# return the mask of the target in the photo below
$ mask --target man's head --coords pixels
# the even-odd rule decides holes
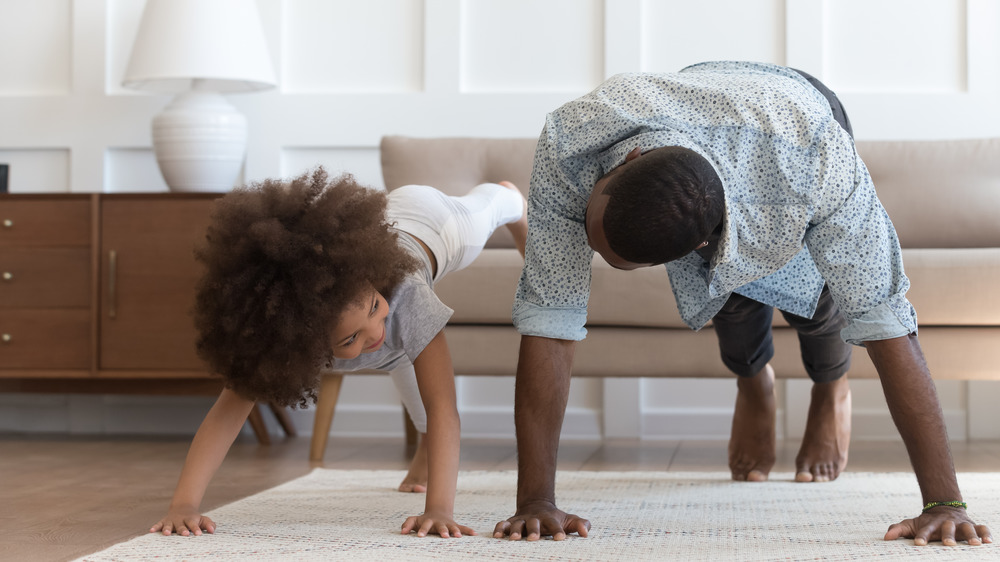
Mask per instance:
[[[637,148],[626,157],[626,162],[614,169],[597,181],[588,204],[585,221],[589,244],[611,265],[620,269],[632,269],[660,264],[678,259],[704,245],[723,218],[725,206],[722,184],[710,163],[696,152],[680,147],[664,147],[643,153]]]
[[[360,186],[349,174],[330,180],[322,168],[289,181],[267,180],[234,190],[215,203],[205,243],[196,250],[196,257],[206,266],[198,286],[195,313],[198,353],[232,390],[247,399],[262,399],[283,405],[307,405],[307,398],[313,398],[321,367],[335,356],[332,338],[345,317],[353,318],[360,309],[364,318],[384,319],[385,299],[402,278],[419,267],[419,262],[397,244],[397,236],[386,221],[386,193]]]

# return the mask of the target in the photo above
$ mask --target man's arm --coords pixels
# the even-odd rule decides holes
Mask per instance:
[[[924,504],[937,501],[962,501],[962,496],[957,481],[942,412],[937,398],[937,394],[916,335],[897,338],[864,342],[879,375],[891,415],[905,444],[921,490]],[[966,540],[971,546],[993,541],[986,525],[975,525],[963,509],[941,506],[930,509],[915,519],[908,519],[891,526],[885,536],[886,541],[901,537],[914,538],[916,545],[924,545],[933,540],[941,540],[944,545],[955,545],[957,541]]]
[[[500,538],[506,535],[515,540],[525,537],[529,540],[538,540],[541,536],[550,535],[556,540],[563,540],[567,533],[575,532],[585,538],[590,527],[589,521],[561,511],[555,505],[555,474],[560,433],[569,393],[570,376],[575,346],[573,341],[527,336],[522,336],[516,377],[515,396],[515,419],[518,454],[517,512],[514,516],[497,524],[493,537]]]

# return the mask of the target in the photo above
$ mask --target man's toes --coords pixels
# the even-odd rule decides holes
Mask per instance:
[[[763,482],[768,480],[768,474],[760,470],[756,469],[749,471],[746,480],[752,482]]]
[[[806,468],[802,467],[797,469],[795,480],[798,482],[829,482],[834,480],[840,475],[836,465],[830,464],[819,464]]]

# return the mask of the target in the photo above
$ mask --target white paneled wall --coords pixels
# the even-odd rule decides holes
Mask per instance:
[[[750,59],[789,65],[816,75],[841,95],[859,139],[929,139],[1000,136],[1000,2],[989,0],[476,0],[257,0],[280,84],[270,92],[230,96],[250,122],[250,143],[241,181],[298,174],[320,163],[333,172],[350,171],[365,183],[382,186],[377,145],[381,135],[536,137],[546,113],[620,71],[670,71],[707,59]],[[151,148],[149,122],[169,98],[135,93],[119,86],[145,0],[0,0],[0,162],[9,163],[12,192],[165,191]],[[726,438],[736,389],[733,380],[573,380],[564,433],[565,437]],[[212,401],[201,398],[0,395],[0,431],[191,433]],[[348,377],[333,429],[338,434],[401,435],[400,408],[388,378]],[[940,382],[939,387],[950,433],[955,438],[1000,438],[1000,382]],[[512,436],[513,379],[508,377],[460,377],[458,391],[465,436]],[[855,381],[855,438],[896,438],[878,381]],[[788,381],[779,386],[781,434],[801,436],[809,394],[808,381]],[[311,411],[294,413],[304,433],[311,427]]]

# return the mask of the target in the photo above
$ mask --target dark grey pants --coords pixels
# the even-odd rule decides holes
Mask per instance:
[[[772,307],[734,293],[713,320],[723,363],[738,376],[754,376],[770,361],[774,354],[771,326],[773,311]],[[797,331],[803,363],[810,378],[815,382],[830,382],[843,376],[850,367],[851,347],[842,340],[839,333],[848,323],[831,296],[828,288],[824,287],[814,317],[809,319],[781,311],[787,322]],[[793,69],[807,79],[829,101],[835,120],[853,137],[853,130],[844,108],[834,93],[817,79],[802,71]]]

